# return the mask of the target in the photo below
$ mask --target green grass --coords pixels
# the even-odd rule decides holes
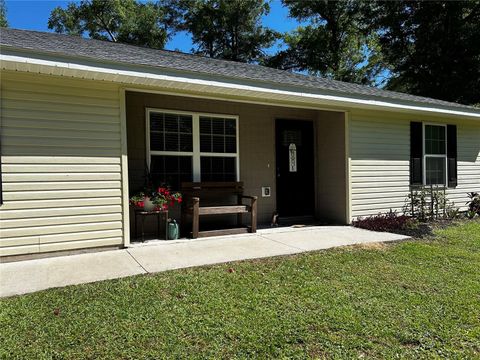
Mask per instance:
[[[0,358],[48,359],[157,358],[307,358],[480,358],[480,221],[436,231],[434,238],[385,245],[343,248],[300,255],[182,270],[50,290],[28,295],[4,299],[0,303]]]

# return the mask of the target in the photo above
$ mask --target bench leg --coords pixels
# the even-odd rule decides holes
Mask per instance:
[[[256,233],[257,227],[257,197],[253,197],[253,198],[251,201],[251,231],[252,233]]]
[[[187,228],[186,225],[187,216],[186,213],[187,208],[185,204],[185,202],[183,202],[181,206],[181,213],[180,232],[180,237],[184,234],[185,234]]]
[[[237,213],[237,227],[241,227],[243,224],[243,214],[239,213],[238,215]],[[240,194],[238,197],[237,203],[238,205],[242,205],[242,197]]]
[[[192,224],[192,238],[198,238],[199,232],[199,198],[193,198],[193,205]]]

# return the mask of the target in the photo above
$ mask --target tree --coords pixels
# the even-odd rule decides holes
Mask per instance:
[[[218,58],[244,62],[257,62],[265,57],[264,48],[271,46],[277,38],[277,33],[261,25],[261,18],[269,12],[269,5],[263,0],[185,0],[182,5],[184,19],[181,29],[191,33],[193,44],[197,46],[193,51],[213,58]]]
[[[368,84],[375,83],[377,76],[383,69],[376,34],[369,26],[364,16],[368,2],[349,0],[334,1],[330,0],[312,0],[308,1],[288,0],[282,0],[284,5],[288,7],[290,15],[301,23],[308,23],[300,26],[293,32],[284,34],[284,41],[287,48],[269,59],[265,64],[288,70],[305,71],[309,73],[343,81]]]
[[[169,1],[140,3],[134,0],[83,0],[78,3],[72,2],[65,8],[58,7],[53,10],[48,22],[48,27],[59,33],[65,33],[73,35],[82,35],[87,34],[91,38],[145,46],[152,48],[163,48],[173,30],[177,14],[173,12],[174,8]]]
[[[7,12],[6,9],[5,1],[4,0],[0,0],[0,27],[8,27],[8,23],[6,13]]]
[[[381,50],[392,71],[392,77],[387,84],[387,88],[419,95],[468,104],[480,103],[480,0],[469,1],[412,1],[376,2],[371,14],[380,37]]]

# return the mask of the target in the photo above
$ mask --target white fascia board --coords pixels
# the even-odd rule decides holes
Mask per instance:
[[[85,78],[93,78],[92,73],[96,73],[95,80],[101,74],[105,74],[105,80],[129,84],[166,87],[184,89],[187,84],[190,90],[203,91],[208,88],[220,94],[225,93],[221,90],[230,90],[229,94],[232,95],[231,90],[241,90],[243,96],[250,94],[256,97],[261,94],[264,99],[281,97],[293,101],[307,102],[313,105],[326,105],[346,107],[417,113],[435,113],[439,115],[459,117],[480,120],[480,111],[471,112],[453,109],[439,108],[428,105],[409,104],[386,101],[317,93],[275,88],[275,84],[252,84],[256,82],[230,79],[214,79],[204,74],[197,74],[144,66],[137,66],[114,63],[108,64],[81,59],[77,62],[68,61],[59,57],[47,56],[43,55],[39,58],[20,54],[15,54],[3,48],[0,56],[1,68],[8,70],[12,69],[26,71],[42,72],[48,74],[54,74],[54,70],[61,70],[64,75]]]

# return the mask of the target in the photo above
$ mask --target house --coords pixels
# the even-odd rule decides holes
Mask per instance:
[[[184,180],[243,180],[247,193],[258,196],[258,221],[267,223],[276,209],[283,217],[312,216],[344,224],[358,217],[402,208],[411,184],[446,184],[449,199],[465,210],[466,192],[480,191],[480,110],[454,103],[281,71],[260,66],[212,59],[193,55],[40,32],[1,28],[1,157],[0,256],[111,246],[130,246],[129,190],[142,186],[146,163],[154,175],[176,187]]]

